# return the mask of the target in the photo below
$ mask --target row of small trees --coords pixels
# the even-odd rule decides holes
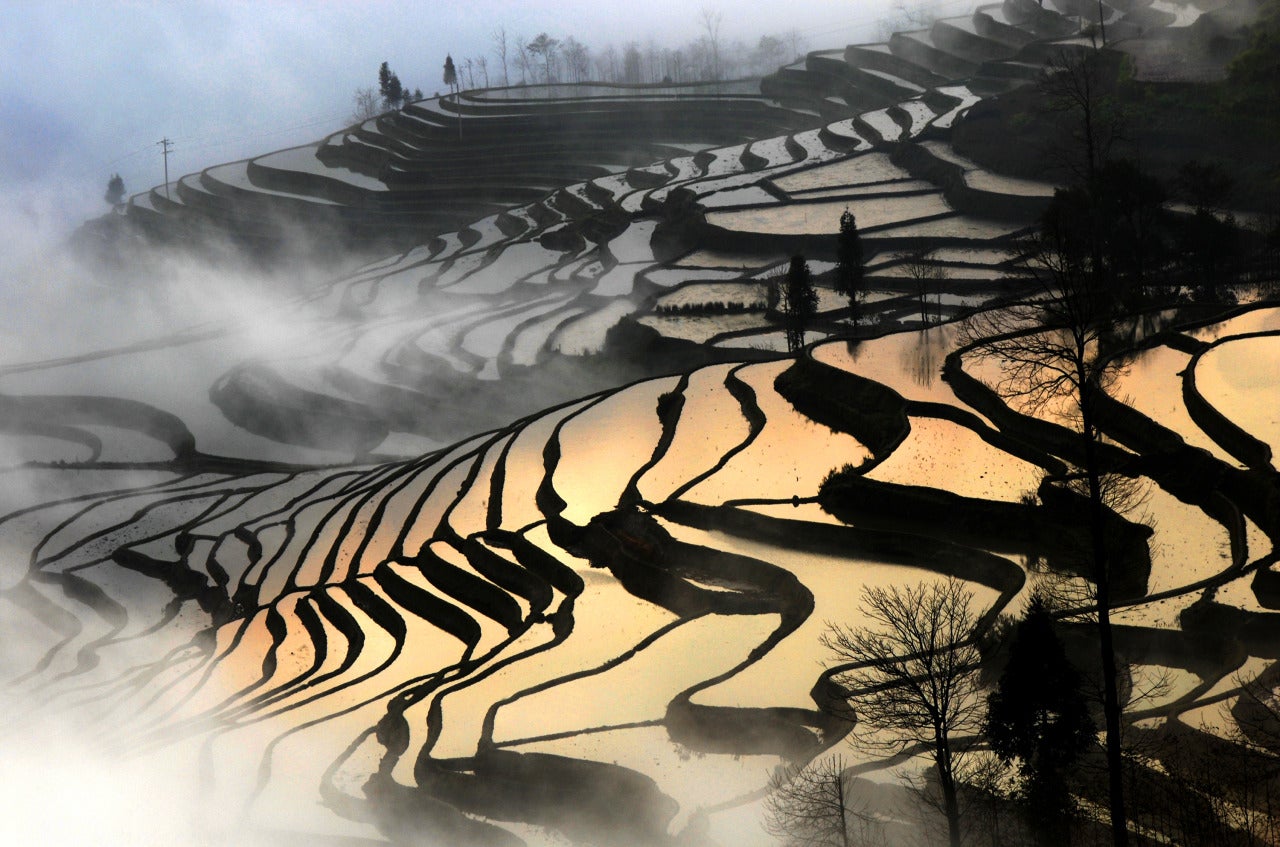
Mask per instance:
[[[445,84],[470,89],[519,84],[600,82],[642,84],[714,81],[770,73],[803,54],[808,44],[798,31],[764,35],[751,47],[739,41],[725,43],[721,35],[722,14],[705,8],[700,11],[701,37],[678,49],[660,45],[651,39],[643,44],[633,41],[619,48],[611,44],[597,51],[570,34],[560,39],[542,31],[532,38],[521,35],[509,35],[504,25],[494,29],[490,37],[491,54],[462,57],[454,66],[454,78]],[[408,90],[384,62],[379,71],[379,89],[361,88],[355,93],[353,119],[366,120],[385,110],[395,108],[423,97],[420,89]]]
[[[711,81],[766,74],[804,54],[807,42],[795,29],[786,33],[762,35],[753,46],[739,41],[726,42],[721,35],[722,14],[704,7],[698,15],[702,35],[682,47],[662,46],[651,39],[643,44],[634,40],[620,47],[610,44],[596,50],[571,35],[558,39],[543,31],[531,39],[518,34],[511,37],[501,25],[490,34],[492,66],[487,56],[466,57],[460,61],[465,85],[470,88],[498,85],[593,81],[617,83],[642,83]]]
[[[813,286],[812,274],[803,256],[794,256],[785,277],[770,281],[767,304],[768,311],[779,315],[783,323],[789,352],[794,353],[804,347],[807,328],[817,313],[819,298]],[[839,219],[833,289],[848,300],[848,321],[856,328],[866,319],[867,288],[862,247],[855,216],[847,208]],[[896,258],[903,264],[923,326],[941,320],[940,306],[936,304],[939,284],[946,278],[945,269],[931,261],[929,252],[903,253]]]

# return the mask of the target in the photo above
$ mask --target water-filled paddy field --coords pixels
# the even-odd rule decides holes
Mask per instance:
[[[1094,653],[1089,564],[1082,556],[1078,413],[1069,395],[1034,404],[1009,385],[1010,362],[980,355],[980,310],[1023,286],[1013,239],[1028,223],[957,212],[937,186],[861,136],[926,135],[925,150],[961,169],[969,189],[1043,199],[1052,188],[981,169],[938,139],[977,96],[879,46],[858,48],[930,87],[875,68],[858,69],[911,98],[838,120],[721,141],[671,140],[671,160],[595,167],[596,177],[503,212],[488,205],[473,223],[241,309],[154,332],[124,325],[114,347],[73,338],[61,352],[44,343],[0,362],[0,609],[0,668],[6,759],[93,797],[123,756],[151,780],[176,771],[193,784],[200,831],[215,843],[344,847],[411,844],[776,847],[761,823],[775,774],[837,756],[887,791],[927,764],[918,748],[895,755],[848,743],[858,726],[822,638],[832,624],[861,625],[864,590],[957,579],[987,634],[1041,590],[1057,592],[1063,628],[1081,656]],[[1248,683],[1275,684],[1279,487],[1273,455],[1280,443],[1280,311],[1267,305],[1222,315],[1205,306],[1143,316],[1118,331],[1099,441],[1117,496],[1103,518],[1113,536],[1116,643],[1133,729],[1230,735]],[[797,245],[816,246],[817,311],[795,351],[767,297]],[[388,182],[319,160],[313,145],[252,160],[259,166],[305,176],[336,196],[387,194]],[[832,237],[846,208],[869,238],[861,315],[834,288]],[[487,93],[495,109],[518,111],[531,97],[615,99],[616,88],[555,86]],[[80,768],[50,764],[37,726],[89,727]],[[230,190],[255,188],[249,165],[210,170]],[[938,271],[918,298],[919,257]],[[1188,23],[1187,9],[1157,0],[1153,7]],[[335,204],[272,187],[264,195]]]

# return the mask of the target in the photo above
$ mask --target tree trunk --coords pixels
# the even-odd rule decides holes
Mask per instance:
[[[1091,392],[1099,390],[1081,368],[1080,375],[1082,427],[1085,440],[1086,470],[1088,481],[1093,565],[1098,607],[1098,630],[1104,700],[1103,704],[1112,837],[1115,847],[1128,847],[1128,834],[1123,785],[1123,758],[1121,744],[1121,706],[1118,695],[1116,662],[1110,618],[1109,563],[1106,551],[1104,506],[1096,447],[1098,434],[1095,429]]]
[[[935,728],[936,737],[935,748],[935,756],[943,798],[944,811],[947,821],[950,847],[961,847],[960,818],[956,788],[950,752],[944,731],[940,728]]]
[[[847,823],[847,807],[845,795],[844,774],[842,770],[837,775],[837,782],[838,812],[840,816],[840,829],[841,843],[842,847],[852,847],[849,838]]]

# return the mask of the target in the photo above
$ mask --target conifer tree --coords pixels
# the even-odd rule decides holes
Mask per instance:
[[[405,99],[405,92],[402,84],[397,75],[390,70],[387,62],[382,62],[379,71],[379,92],[386,108],[394,108],[400,106]]]
[[[1068,845],[1072,802],[1066,778],[1073,763],[1094,738],[1096,731],[1087,708],[1079,677],[1055,631],[1048,605],[1040,595],[1034,595],[1022,619],[1015,626],[1008,661],[995,690],[988,695],[984,732],[995,753],[1006,763],[1017,763],[1021,799],[1025,802],[1031,829],[1037,835],[1037,843],[1048,845]]]
[[[457,83],[457,77],[456,68],[452,59],[451,54],[447,54],[443,69],[443,83],[452,89]]]
[[[860,321],[862,304],[865,297],[862,248],[855,217],[847,208],[841,215],[837,246],[836,290],[848,298],[851,315],[855,325]]]

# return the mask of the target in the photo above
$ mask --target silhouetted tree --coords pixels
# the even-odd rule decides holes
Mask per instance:
[[[443,69],[443,74],[442,81],[453,90],[458,85],[458,80],[456,68],[451,56],[451,54],[447,54]]]
[[[451,56],[451,54],[447,54],[443,69],[443,82],[450,87],[452,93],[456,96],[458,89],[458,78],[456,68]],[[462,112],[460,104],[456,104],[457,126],[459,139],[462,139]]]
[[[776,281],[772,284],[777,287],[770,295],[770,302],[775,303],[783,319],[789,351],[793,353],[804,347],[806,327],[811,317],[817,312],[818,296],[812,284],[812,274],[803,256],[796,255],[791,260],[787,274],[780,284]]]
[[[1159,222],[1167,196],[1160,182],[1140,169],[1131,159],[1114,158],[1102,164],[1090,189],[1096,197],[1094,207],[1100,219],[1094,229],[1101,238],[1105,272],[1117,285],[1140,286],[1144,284],[1148,269],[1160,261],[1162,250]]]
[[[953,746],[953,736],[975,732],[981,726],[981,703],[976,686],[980,655],[974,640],[976,623],[965,584],[955,578],[909,587],[867,588],[860,609],[865,625],[855,628],[832,625],[822,640],[840,662],[836,679],[849,691],[860,725],[880,733],[857,733],[858,743],[896,753],[911,749],[926,751],[935,765],[951,847],[960,847],[961,837],[956,775],[962,753]]]
[[[633,42],[627,45],[623,60],[623,82],[637,84],[642,82],[642,57],[637,44]]]
[[[904,268],[911,283],[917,302],[921,323],[926,326],[934,320],[941,320],[940,308],[930,309],[930,296],[937,298],[941,296],[937,289],[946,276],[946,270],[941,266],[936,264],[929,258],[931,251],[903,255]]]
[[[514,41],[516,53],[516,62],[521,74],[521,84],[525,85],[531,82],[536,82],[536,77],[527,45],[523,35],[517,35]]]
[[[404,90],[402,84],[397,75],[390,71],[388,63],[383,61],[379,70],[379,91],[385,107],[389,109],[398,107],[404,101]]]
[[[104,197],[105,202],[113,206],[119,205],[123,201],[126,191],[123,179],[118,173],[114,173],[109,179]]]
[[[584,82],[590,77],[590,52],[587,46],[578,41],[570,35],[563,43],[562,48],[569,79],[573,82]]]
[[[721,13],[708,7],[702,7],[699,13],[700,20],[704,31],[710,60],[710,79],[717,82],[722,79],[722,74],[720,33],[723,17]]]
[[[1006,763],[1017,762],[1019,778],[1018,791],[1027,808],[1029,828],[1043,845],[1069,845],[1069,822],[1072,811],[1072,798],[1066,782],[1069,771],[1081,752],[1094,740],[1095,728],[1090,718],[1080,679],[1056,633],[1052,616],[1045,598],[1036,593],[1013,630],[1008,659],[995,690],[988,695],[984,732],[994,751]]]
[[[1113,95],[1114,56],[1104,51],[1083,49],[1072,51],[1063,49],[1049,61],[1036,84],[1048,111],[1061,117],[1064,131],[1060,143],[1049,152],[1069,174],[1073,185],[1087,188],[1096,184],[1097,173],[1111,157],[1112,150],[1124,138],[1124,115]]]
[[[1247,47],[1232,60],[1228,68],[1227,99],[1232,110],[1262,124],[1273,133],[1280,128],[1280,3],[1275,0],[1264,0],[1258,7],[1258,19],[1246,29],[1249,40]]]
[[[1224,210],[1234,188],[1233,178],[1217,163],[1192,160],[1182,165],[1175,180],[1174,185],[1177,195],[1195,209],[1205,209],[1213,212]]]
[[[1185,263],[1197,272],[1202,290],[1206,296],[1218,298],[1217,286],[1223,270],[1240,251],[1240,235],[1233,216],[1225,209],[1234,186],[1232,179],[1224,170],[1215,164],[1190,161],[1181,168],[1175,185],[1178,195],[1193,207],[1192,215],[1181,222],[1179,248]]]
[[[770,778],[770,792],[765,802],[764,829],[788,847],[870,847],[887,843],[883,824],[856,807],[852,799],[853,779],[842,756],[824,756],[802,767],[780,769]]]
[[[552,66],[557,48],[559,44],[559,40],[548,36],[546,32],[542,32],[526,45],[527,50],[533,55],[543,57],[546,83],[550,84],[552,80]]]
[[[504,86],[510,85],[510,80],[508,68],[508,60],[509,50],[508,37],[504,26],[499,26],[491,32],[490,38],[495,54],[500,61],[502,72],[502,82]]]
[[[375,117],[382,111],[379,97],[372,87],[366,87],[355,90],[352,98],[353,110],[350,119],[353,123],[361,123]]]
[[[856,326],[861,321],[866,292],[864,285],[863,254],[855,217],[847,208],[841,215],[837,240],[837,262],[835,287],[838,292],[847,297],[853,321]]]
[[[1093,208],[1080,189],[1058,190],[1059,210],[1045,215],[1039,233],[1022,244],[1026,267],[1040,285],[1022,302],[976,315],[966,325],[970,351],[998,362],[1002,375],[995,390],[1032,413],[1051,410],[1079,435],[1079,452],[1070,457],[1077,469],[1064,481],[1087,499],[1089,547],[1086,557],[1093,583],[1101,670],[1109,800],[1113,844],[1120,847],[1129,843],[1124,796],[1121,716],[1117,664],[1110,616],[1113,551],[1108,548],[1107,511],[1124,506],[1124,486],[1113,484],[1117,478],[1103,463],[1098,405],[1108,385],[1114,381],[1119,362],[1108,354],[1106,343],[1118,316],[1116,292],[1098,272],[1100,251],[1092,218],[1084,222],[1064,211],[1074,202]]]

